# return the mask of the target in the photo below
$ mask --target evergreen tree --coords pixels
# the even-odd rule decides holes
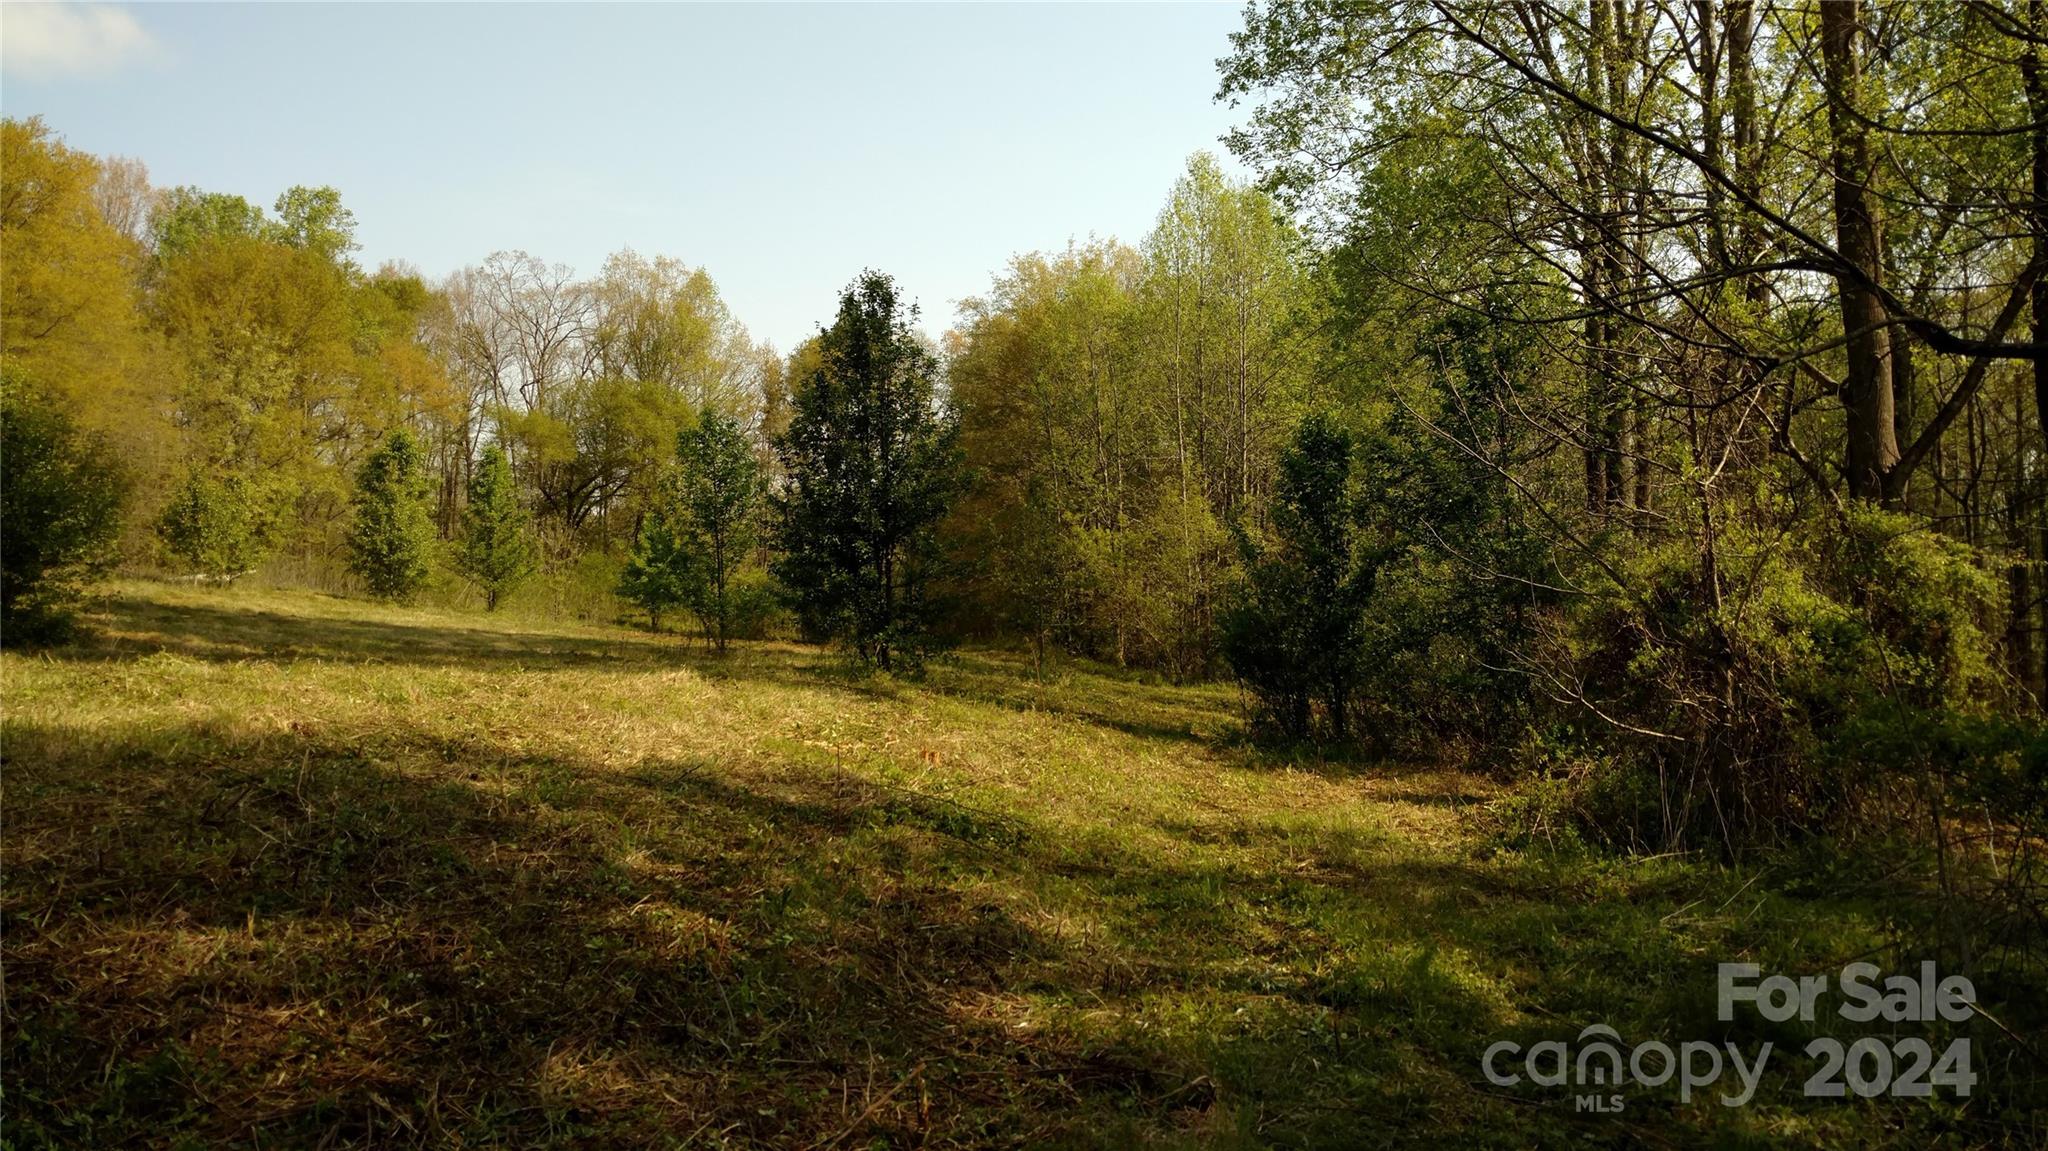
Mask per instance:
[[[502,598],[525,580],[534,570],[536,557],[528,517],[520,503],[508,460],[500,445],[488,445],[469,480],[467,505],[463,512],[464,536],[457,564],[462,573],[485,594],[487,610],[495,610]]]
[[[59,637],[69,624],[66,610],[82,585],[111,563],[127,484],[125,473],[100,440],[79,432],[66,412],[11,380],[0,380],[0,541],[0,627],[7,642]]]
[[[415,594],[427,580],[435,538],[431,502],[431,487],[417,443],[403,428],[391,431],[384,443],[370,453],[358,473],[354,499],[355,519],[349,535],[350,567],[377,597],[404,600]]]
[[[680,477],[673,470],[661,476],[654,499],[644,513],[620,578],[617,594],[648,612],[652,629],[659,631],[663,613],[690,601],[693,587],[699,582],[695,552],[686,537],[685,510]]]
[[[809,632],[838,639],[879,668],[918,667],[931,647],[931,587],[938,563],[936,529],[961,483],[957,425],[935,396],[938,362],[912,332],[915,310],[899,303],[897,287],[888,276],[870,270],[843,293],[835,323],[818,337],[819,364],[795,391],[791,424],[775,445],[788,479],[779,503],[781,559],[775,567]]]
[[[156,520],[156,532],[171,555],[196,574],[224,584],[253,570],[269,552],[255,497],[239,476],[229,473],[219,478],[195,467]]]
[[[1292,740],[1313,736],[1318,706],[1330,738],[1344,740],[1363,647],[1363,606],[1371,585],[1371,569],[1360,561],[1352,488],[1353,446],[1350,436],[1326,417],[1312,416],[1303,422],[1282,459],[1271,513],[1276,545],[1262,552],[1245,540],[1248,575],[1237,602],[1224,614],[1223,651],[1235,674],[1258,702],[1262,721]]]
[[[691,569],[698,578],[687,581],[687,597],[720,651],[725,649],[730,631],[730,582],[753,543],[763,488],[759,464],[735,420],[708,409],[694,428],[684,430],[678,437],[679,493],[683,515],[680,544],[693,555]]]

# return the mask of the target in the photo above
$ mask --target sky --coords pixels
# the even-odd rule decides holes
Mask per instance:
[[[1149,229],[1189,154],[1206,148],[1241,173],[1218,138],[1243,116],[1212,98],[1239,11],[1227,4],[1034,5],[63,5],[0,6],[0,113],[41,117],[74,148],[144,160],[155,184],[237,193],[266,206],[291,185],[334,185],[358,220],[359,263],[405,260],[433,279],[511,248],[594,275],[606,255],[625,247],[705,267],[748,329],[786,351],[832,315],[838,291],[868,266],[894,274],[934,334],[951,325],[958,299],[983,293],[1013,255],[1107,235],[1136,243]]]

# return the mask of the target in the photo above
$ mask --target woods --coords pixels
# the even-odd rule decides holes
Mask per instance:
[[[1254,694],[1251,728],[1390,751],[1446,745],[1570,778],[1588,832],[1645,846],[1778,841],[1919,788],[1929,761],[1865,729],[1992,724],[2035,714],[2044,676],[2040,360],[2031,332],[2038,241],[2037,54],[2026,11],[1984,6],[1651,7],[1602,1],[1580,8],[1495,4],[1255,5],[1223,69],[1222,96],[1249,105],[1233,147],[1263,170],[1271,197],[1197,154],[1136,248],[1108,239],[1017,257],[934,347],[893,280],[864,273],[833,321],[785,357],[751,340],[702,268],[622,250],[590,279],[515,250],[431,284],[401,266],[357,267],[351,214],[334,188],[289,188],[270,210],[200,188],[150,189],[142,166],[72,152],[40,121],[8,121],[8,339],[11,376],[119,451],[134,482],[121,542],[125,562],[231,582],[256,571],[391,597],[539,594],[562,610],[603,615],[615,591],[660,628],[684,610],[723,648],[742,592],[747,635],[785,625],[888,669],[965,638],[1026,640],[1040,668],[1058,651],[1193,680],[1235,674]],[[1594,764],[1657,777],[1649,808],[1614,807]]]
[[[921,700],[1014,654],[1016,683],[958,688],[959,699],[1031,713],[1078,681],[1103,700],[1155,688],[1227,726],[1158,725],[1119,702],[1117,733],[1196,743],[1248,771],[1467,772],[1489,791],[1457,816],[1493,858],[1577,870],[1664,862],[1770,873],[1769,891],[1811,890],[1880,907],[1885,942],[1999,987],[2007,1037],[2048,1016],[2048,575],[2048,17],[2037,2],[1256,1],[1218,63],[1236,162],[1190,155],[1144,234],[1017,254],[949,317],[876,266],[856,271],[808,339],[782,350],[751,336],[704,267],[623,248],[588,275],[512,247],[438,279],[402,263],[363,268],[343,190],[291,186],[267,208],[232,194],[152,185],[140,161],[81,153],[40,118],[5,120],[0,195],[6,645],[61,644],[99,616],[90,588],[107,577],[190,580],[220,602],[303,590],[555,627],[632,625],[635,667],[675,655],[707,681],[798,643],[826,650],[857,693]],[[2045,1069],[2017,1045],[1985,1109],[2023,1112]],[[1011,841],[967,808],[923,819],[999,858]],[[1389,992],[1322,987],[1310,998],[1336,1012]],[[846,748],[812,731],[792,746]]]

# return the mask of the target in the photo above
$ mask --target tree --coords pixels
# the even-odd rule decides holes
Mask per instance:
[[[957,424],[935,396],[938,361],[911,330],[916,308],[903,306],[892,278],[869,270],[843,292],[835,322],[819,336],[819,366],[798,384],[790,426],[775,444],[788,480],[779,504],[781,557],[775,571],[789,590],[807,629],[844,641],[864,660],[882,668],[918,667],[933,644],[931,588],[938,564],[937,529],[961,483]]]
[[[503,449],[495,444],[487,447],[470,478],[463,517],[464,533],[457,563],[461,572],[485,594],[487,610],[494,611],[502,598],[521,583],[534,571],[535,555],[529,518],[520,504],[511,470]]]
[[[124,470],[99,438],[80,433],[67,413],[10,376],[0,377],[0,539],[0,623],[8,642],[59,636],[68,624],[67,609],[83,585],[111,564],[127,482]]]
[[[279,218],[270,230],[277,240],[289,247],[307,251],[332,264],[346,265],[351,252],[359,246],[354,240],[355,220],[353,213],[342,205],[339,191],[329,186],[314,188],[296,185],[279,196],[273,207]]]
[[[424,584],[430,572],[430,559],[436,538],[432,519],[431,486],[417,442],[402,428],[391,431],[381,446],[368,455],[358,473],[354,499],[355,519],[348,538],[351,568],[377,597],[400,600],[410,599]]]
[[[1362,608],[1371,587],[1371,570],[1360,561],[1352,491],[1353,444],[1350,436],[1326,416],[1305,419],[1282,458],[1271,514],[1276,542],[1263,552],[1247,538],[1247,578],[1237,602],[1224,614],[1223,651],[1233,671],[1258,702],[1261,718],[1291,740],[1315,734],[1315,710],[1320,709],[1323,729],[1333,740],[1344,740],[1363,649]]]
[[[161,426],[158,405],[140,391],[152,380],[136,310],[132,240],[105,222],[95,199],[102,168],[93,157],[62,145],[39,119],[0,121],[0,300],[0,354],[17,375],[61,407],[82,428],[105,435],[126,460],[138,457]]]
[[[689,602],[692,585],[698,581],[695,565],[696,554],[686,541],[683,521],[686,515],[679,476],[672,470],[659,479],[655,496],[643,511],[634,542],[620,576],[618,594],[649,613],[651,627],[658,632],[664,612]]]
[[[249,572],[269,553],[262,503],[238,474],[215,476],[195,468],[179,486],[155,523],[157,534],[169,552],[195,574],[225,583]]]
[[[678,436],[679,494],[683,513],[681,545],[693,554],[693,568],[699,576],[688,589],[690,602],[721,652],[726,648],[730,623],[730,581],[753,544],[763,488],[758,461],[736,421],[707,409],[696,426]]]
[[[240,196],[224,193],[211,193],[192,186],[180,186],[164,192],[149,217],[150,242],[159,260],[171,261],[208,242],[231,238],[252,239],[263,237],[268,223],[261,208]]]

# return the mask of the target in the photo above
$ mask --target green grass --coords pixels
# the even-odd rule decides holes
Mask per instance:
[[[2041,1128],[2008,1101],[1808,1103],[1784,1059],[1750,1108],[1637,1088],[1622,1116],[1575,1115],[1568,1095],[1488,1085],[1478,1056],[1493,1039],[1570,1039],[1593,1021],[1642,1039],[1801,1037],[1714,1023],[1714,964],[1746,957],[1774,970],[1822,971],[1887,948],[1883,909],[1850,899],[1790,895],[1767,875],[1672,859],[1629,861],[1499,851],[1463,817],[1493,786],[1452,770],[1267,759],[1242,744],[1232,690],[1158,686],[1076,665],[1038,683],[1020,656],[969,651],[914,684],[861,675],[808,647],[748,643],[726,657],[632,631],[367,605],[308,593],[194,590],[131,582],[115,588],[76,647],[0,655],[4,699],[5,1136],[11,1146],[1371,1146],[2028,1145]]]

